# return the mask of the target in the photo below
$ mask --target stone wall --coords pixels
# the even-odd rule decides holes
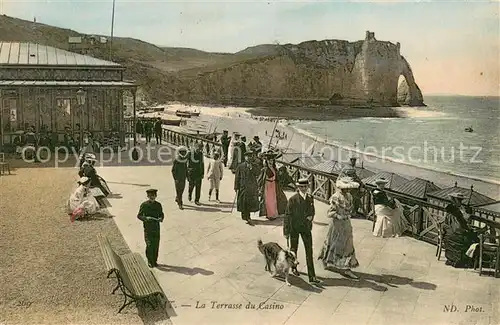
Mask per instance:
[[[408,87],[404,100],[401,104],[417,106],[423,105],[423,99],[408,63],[400,54],[400,45],[376,40],[373,32],[367,32],[364,41],[351,42],[340,40],[310,41],[296,45],[290,44],[281,46],[279,54],[238,63],[232,66],[201,74],[191,80],[181,81],[175,85],[177,98],[194,100],[201,99],[216,100],[220,98],[244,98],[321,99],[335,98],[343,100],[351,100],[377,106],[398,106],[398,82],[400,74],[405,77]]]

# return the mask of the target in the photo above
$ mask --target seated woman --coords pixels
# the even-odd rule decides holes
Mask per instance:
[[[90,179],[90,187],[98,187],[102,191],[105,196],[111,195],[109,188],[103,179],[98,176],[96,171],[94,165],[96,161],[95,156],[91,155],[87,155],[84,162],[81,167],[78,174],[81,177],[86,177]]]
[[[450,195],[451,203],[446,208],[446,213],[445,222],[443,226],[443,245],[445,250],[446,264],[458,268],[468,268],[473,266],[473,254],[467,254],[467,252],[475,244],[479,242],[478,234],[469,226],[469,214],[464,206],[462,202],[465,197],[460,193],[454,193]]]
[[[96,214],[100,211],[100,207],[96,199],[91,195],[89,195],[89,191],[90,179],[86,177],[82,177],[78,182],[79,185],[76,189],[71,195],[68,202],[69,211],[68,211],[71,216],[71,223],[78,219],[84,218],[86,216]]]
[[[401,204],[397,200],[390,198],[385,191],[385,185],[389,182],[384,179],[380,179],[374,182],[377,186],[377,188],[373,193],[374,212],[376,220],[373,232],[373,235],[379,237],[397,237],[403,234],[403,232],[408,228],[408,224],[403,214],[403,210]]]

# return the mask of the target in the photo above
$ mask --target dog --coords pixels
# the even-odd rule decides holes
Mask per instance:
[[[291,269],[295,269],[299,263],[297,260],[295,253],[288,250],[283,249],[280,245],[274,242],[269,242],[265,244],[259,239],[257,243],[258,248],[260,252],[265,256],[266,262],[265,271],[269,271],[272,277],[275,277],[278,273],[284,275],[286,284],[289,286],[291,285],[288,281],[289,274]],[[271,269],[272,265],[274,268],[274,273]]]

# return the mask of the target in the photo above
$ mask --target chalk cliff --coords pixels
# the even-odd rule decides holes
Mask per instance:
[[[400,53],[400,44],[376,40],[374,33],[367,31],[365,40],[354,42],[339,40],[309,41],[296,45],[290,44],[279,46],[268,55],[235,63],[229,66],[218,68],[210,71],[200,72],[195,77],[176,79],[172,84],[176,99],[202,100],[209,99],[217,102],[226,99],[240,99],[245,98],[266,99],[311,100],[329,99],[332,103],[342,105],[392,106],[404,105],[423,106],[423,97],[407,61]],[[404,79],[403,83],[398,84],[401,75]]]

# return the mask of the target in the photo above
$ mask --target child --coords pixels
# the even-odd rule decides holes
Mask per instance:
[[[211,196],[214,189],[215,189],[216,202],[220,204],[219,197],[219,192],[220,182],[223,177],[223,173],[224,165],[220,158],[220,153],[215,151],[214,156],[214,160],[209,162],[207,173],[207,179],[210,180],[209,201],[211,200]]]
[[[157,193],[157,189],[149,189],[146,191],[148,200],[142,203],[137,218],[143,222],[146,247],[146,255],[149,267],[154,267],[158,266],[157,262],[160,237],[160,222],[162,222],[164,218],[164,214],[162,210],[162,204],[156,201]]]

